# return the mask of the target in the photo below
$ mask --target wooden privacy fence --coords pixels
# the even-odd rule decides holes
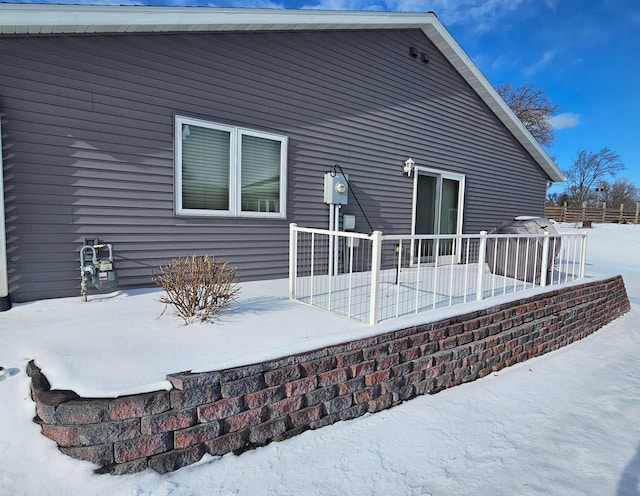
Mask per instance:
[[[601,207],[568,207],[566,203],[562,206],[545,206],[545,217],[549,219],[553,219],[560,222],[578,222],[607,223],[631,223],[638,224],[640,219],[640,202],[637,202],[635,209],[625,209],[623,203],[618,207],[612,208],[603,203]]]

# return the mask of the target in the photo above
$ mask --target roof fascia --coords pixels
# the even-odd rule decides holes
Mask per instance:
[[[258,31],[356,29],[402,29],[419,28],[436,16],[432,13],[416,13],[266,9],[188,7],[128,6],[82,5],[4,4],[0,4],[0,34],[32,34],[127,33],[221,31]]]

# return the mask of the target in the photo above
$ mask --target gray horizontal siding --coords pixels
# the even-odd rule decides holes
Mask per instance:
[[[213,252],[237,266],[244,280],[287,276],[288,222],[323,228],[328,225],[328,207],[323,203],[322,176],[336,162],[350,175],[351,186],[375,230],[408,233],[411,221],[412,179],[402,174],[402,163],[410,156],[420,165],[466,175],[465,232],[488,229],[516,214],[542,214],[547,178],[512,136],[419,30],[400,31],[92,36],[65,36],[34,38],[0,38],[0,110],[3,132],[10,292],[15,301],[79,294],[78,251],[85,237],[97,237],[114,244],[119,279],[123,287],[148,286],[159,265],[172,257]],[[289,136],[287,220],[174,216],[173,159],[173,116],[177,114]],[[370,231],[353,198],[341,211],[356,214],[358,231]],[[430,62],[426,66],[408,55],[409,45],[429,52]]]

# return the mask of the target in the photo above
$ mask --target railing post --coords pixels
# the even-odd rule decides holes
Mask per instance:
[[[623,223],[624,217],[624,204],[622,203],[620,204],[619,215],[619,223]]]
[[[562,222],[566,222],[567,210],[567,202],[563,202],[563,209],[562,218]]]
[[[381,265],[382,235],[381,231],[374,231],[371,236],[372,248],[371,286],[370,291],[370,300],[369,323],[373,325],[378,322],[379,302],[379,289]]]
[[[549,238],[550,240],[549,232],[544,232],[542,256],[541,265],[540,271],[541,270],[540,286],[544,288],[547,284],[548,265],[549,247]]]
[[[602,207],[603,205],[602,219],[602,223],[606,223],[606,217],[607,203],[605,202],[603,202]]]
[[[476,294],[476,300],[479,301],[483,299],[483,280],[485,260],[486,251],[487,231],[481,231],[480,234],[478,252],[478,266],[477,271]]]
[[[634,221],[635,224],[639,224],[638,223],[640,219],[640,202],[637,202],[636,207],[636,209]]]
[[[297,264],[297,241],[298,237],[297,224],[293,223],[290,223],[290,233],[289,256],[289,295],[290,299],[295,300],[296,298]]]
[[[585,230],[582,235],[581,257],[579,271],[579,277],[584,279],[585,273],[586,258],[587,250],[587,233]]]

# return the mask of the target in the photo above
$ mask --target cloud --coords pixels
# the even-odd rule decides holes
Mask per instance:
[[[523,69],[523,73],[527,76],[531,76],[533,75],[546,66],[555,58],[556,54],[554,51],[546,51],[540,59],[531,65]]]
[[[506,15],[518,9],[525,0],[461,0],[457,1],[445,0],[432,0],[428,5],[428,10],[433,10],[445,25],[468,24],[472,26],[475,31],[488,31],[494,26]],[[407,0],[398,0],[400,4]]]
[[[580,115],[572,113],[562,113],[557,115],[550,118],[550,123],[554,130],[559,130],[559,129],[576,127],[580,122]]]
[[[380,4],[359,0],[321,0],[315,3],[303,5],[301,9],[311,9],[334,10],[372,10],[377,11],[384,10],[388,10],[384,3]]]
[[[471,26],[474,31],[487,31],[491,29],[505,16],[520,7],[526,0],[386,0],[317,0],[306,4],[301,8],[312,9],[355,10],[376,10],[410,12],[422,12],[433,11],[444,24],[449,26],[458,24]]]

